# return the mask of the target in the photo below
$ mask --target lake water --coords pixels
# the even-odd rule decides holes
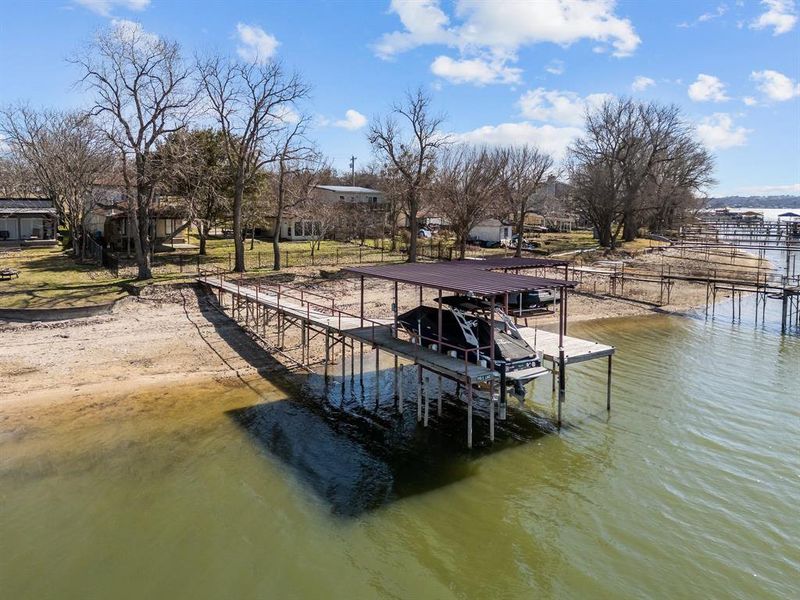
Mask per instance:
[[[301,386],[280,378],[170,390],[91,406],[42,409],[25,424],[0,422],[0,597],[13,599],[172,598],[797,598],[800,580],[800,337],[778,335],[774,302],[766,325],[725,318],[723,302],[714,322],[696,317],[659,316],[572,325],[570,332],[617,346],[612,413],[605,411],[605,363],[579,365],[569,370],[565,428],[558,435],[528,412],[512,411],[493,446],[485,444],[471,453],[464,450],[464,412],[448,400],[444,419],[426,430],[416,426],[411,407],[399,418],[384,395],[376,411],[373,377],[363,385],[334,382],[330,404],[313,399],[323,388],[318,377]],[[536,410],[551,410],[549,382],[538,383]],[[476,441],[485,442],[487,423],[476,419]],[[379,389],[388,394],[391,375],[387,370]]]

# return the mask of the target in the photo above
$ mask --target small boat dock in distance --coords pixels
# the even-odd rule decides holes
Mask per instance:
[[[473,404],[485,397],[488,407],[490,440],[494,440],[495,418],[505,419],[507,410],[505,367],[499,367],[495,360],[495,331],[511,328],[541,357],[542,366],[534,366],[522,372],[531,379],[549,372],[558,395],[556,422],[561,427],[563,404],[566,398],[566,367],[571,364],[602,358],[608,359],[606,406],[610,411],[612,347],[567,336],[568,293],[576,284],[566,279],[556,279],[520,274],[521,271],[564,267],[566,275],[569,262],[535,258],[496,259],[349,267],[342,270],[360,279],[360,306],[356,315],[338,308],[334,299],[311,292],[280,285],[267,285],[230,279],[221,273],[200,275],[198,281],[216,294],[220,306],[255,336],[266,336],[268,329],[275,332],[274,348],[283,348],[287,328],[296,327],[300,334],[301,365],[310,365],[310,343],[324,337],[326,379],[338,349],[344,378],[347,351],[350,350],[351,373],[358,343],[363,364],[365,344],[375,350],[376,372],[380,370],[380,353],[392,355],[394,363],[394,396],[398,411],[404,410],[406,399],[398,373],[399,360],[409,361],[417,367],[416,405],[418,421],[427,427],[431,398],[438,396],[437,411],[441,416],[442,378],[458,383],[457,389],[464,391],[467,413],[467,445],[471,448],[473,440]],[[490,308],[490,344],[457,346],[444,341],[442,333],[442,300],[445,292],[479,300]],[[423,289],[435,290],[439,334],[432,338],[409,333],[398,325],[399,285],[416,287],[419,305],[423,305]],[[377,278],[394,282],[394,296],[390,314],[380,318],[365,317],[364,282],[366,278]],[[559,299],[549,309],[525,309],[521,295],[545,290]],[[558,314],[558,333],[547,332],[533,327],[514,327],[518,320]],[[438,390],[429,390],[431,380],[438,381]],[[515,308],[510,309],[516,295],[520,296]],[[422,377],[425,370],[436,377]]]

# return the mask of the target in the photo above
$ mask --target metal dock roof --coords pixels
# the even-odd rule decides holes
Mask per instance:
[[[554,288],[574,287],[576,283],[571,281],[497,272],[490,269],[511,268],[526,268],[513,262],[523,260],[527,261],[543,259],[506,259],[512,262],[502,264],[499,258],[489,261],[466,261],[438,263],[410,263],[356,267],[345,267],[343,271],[367,277],[373,277],[431,288],[479,296],[490,296]],[[528,268],[535,266],[528,263]]]

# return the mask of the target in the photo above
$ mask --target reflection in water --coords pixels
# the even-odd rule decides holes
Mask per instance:
[[[464,447],[466,416],[463,403],[452,395],[452,385],[445,384],[451,393],[445,393],[442,418],[437,418],[433,406],[431,421],[427,430],[416,424],[416,405],[410,402],[402,415],[395,409],[390,384],[392,372],[378,373],[378,391],[376,391],[376,374],[365,372],[363,377],[330,378],[327,386],[323,377],[311,376],[296,399],[261,403],[229,411],[227,415],[270,455],[280,460],[311,491],[328,504],[335,515],[353,517],[400,499],[450,485],[474,474],[474,458],[478,456],[537,439],[548,429],[546,423],[525,412],[511,411],[505,423],[498,421],[495,445],[483,440],[480,449],[470,454]],[[408,389],[416,373],[413,369],[400,369]],[[481,428],[480,412],[476,410],[476,428]]]

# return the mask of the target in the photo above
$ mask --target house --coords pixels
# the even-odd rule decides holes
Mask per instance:
[[[492,244],[499,244],[509,241],[513,235],[514,229],[513,225],[495,218],[489,218],[479,222],[476,226],[471,229],[469,234],[469,238],[476,241]]]
[[[554,175],[550,175],[538,188],[531,197],[529,207],[536,209],[538,218],[542,220],[537,223],[529,223],[526,216],[526,227],[533,227],[542,226],[552,230],[563,231],[570,231],[579,224],[579,216],[567,210],[570,191],[570,185],[559,181]]]
[[[166,203],[159,203],[150,210],[151,238],[155,240],[156,249],[166,250],[177,245],[185,246],[185,239],[177,236],[191,224],[186,217],[184,208],[176,204]],[[88,230],[95,235],[100,233],[107,247],[115,251],[131,253],[134,246],[133,235],[135,234],[133,221],[129,216],[127,212],[113,206],[111,207],[99,207],[93,214],[94,223],[102,221],[102,229]]]
[[[324,185],[316,185],[311,193],[312,199],[316,201],[321,201],[334,203],[339,202],[349,204],[365,204],[377,210],[382,208],[386,201],[384,193],[378,190],[356,186]]]
[[[324,185],[317,185],[311,192],[312,204],[324,204],[328,206],[341,206],[340,220],[331,227],[330,223],[324,224],[322,219],[315,219],[311,216],[288,216],[282,220],[280,235],[281,240],[299,241],[318,238],[323,229],[330,229],[332,236],[338,239],[347,237],[346,232],[350,230],[347,215],[358,213],[356,218],[360,221],[368,220],[382,223],[382,214],[386,207],[385,194],[378,190],[356,186]],[[274,223],[274,217],[269,228],[271,234]]]
[[[55,245],[58,225],[57,212],[53,200],[41,198],[0,198],[0,242],[5,242],[26,245]]]
[[[85,217],[84,228],[87,233],[97,239],[101,239],[110,250],[132,254],[134,246],[134,226],[129,214],[124,194],[111,191],[105,199],[101,195],[97,203]],[[186,210],[176,198],[159,198],[150,210],[151,234],[155,240],[157,248],[163,250],[167,247],[173,248],[177,246],[186,247],[186,238],[178,235],[191,224],[186,215]]]
[[[417,217],[419,229],[427,229],[433,232],[438,231],[448,226],[448,220],[433,208],[423,207],[418,213]],[[404,211],[400,211],[397,216],[397,226],[405,228],[410,228],[410,221],[409,217]]]

